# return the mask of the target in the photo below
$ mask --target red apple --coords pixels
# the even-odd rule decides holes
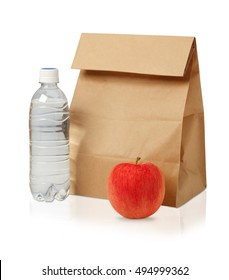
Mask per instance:
[[[149,162],[145,163],[137,163],[141,159],[137,157],[136,163],[122,163],[115,166],[113,170],[112,170],[108,179],[108,198],[111,204],[116,211],[121,215],[127,218],[143,218],[147,217],[151,215],[157,211],[161,205],[163,201],[165,193],[165,183],[163,174],[159,168],[155,165]]]

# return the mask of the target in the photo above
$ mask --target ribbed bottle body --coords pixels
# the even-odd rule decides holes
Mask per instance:
[[[63,92],[55,84],[42,84],[41,87],[34,95],[31,102],[29,123],[30,129],[30,188],[34,198],[39,201],[53,201],[54,199],[61,200],[65,199],[68,194],[70,185],[69,154],[69,112],[67,100]]]

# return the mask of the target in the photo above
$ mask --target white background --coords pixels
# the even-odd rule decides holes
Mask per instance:
[[[229,232],[228,227],[228,197],[229,193],[228,178],[228,106],[229,101],[228,82],[229,49],[228,30],[229,22],[227,1],[167,0],[153,1],[117,0],[113,1],[99,0],[64,0],[15,1],[9,0],[0,3],[0,52],[1,138],[0,153],[2,166],[0,176],[0,258],[2,262],[2,279],[53,279],[57,277],[41,276],[41,270],[49,265],[54,268],[65,266],[69,268],[83,267],[124,268],[133,270],[139,266],[190,266],[190,275],[185,279],[227,279],[228,269]],[[39,68],[44,67],[58,67],[60,72],[60,87],[71,101],[78,73],[70,68],[81,32],[196,36],[197,40],[205,114],[206,130],[207,172],[208,190],[180,209],[163,207],[151,218],[137,221],[127,220],[118,216],[109,205],[108,201],[75,197],[70,197],[62,203],[42,204],[32,200],[29,189],[29,143],[28,118],[30,99],[39,86],[38,82]],[[131,274],[118,279],[154,279],[149,275],[141,276]],[[158,279],[173,279],[177,277],[158,276]],[[57,279],[76,279],[68,276]],[[100,279],[94,276],[85,278]]]

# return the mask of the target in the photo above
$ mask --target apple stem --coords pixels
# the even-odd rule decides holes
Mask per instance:
[[[136,162],[134,163],[138,164],[138,163],[141,159],[141,157],[137,157]]]

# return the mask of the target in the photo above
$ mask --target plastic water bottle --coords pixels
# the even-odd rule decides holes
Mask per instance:
[[[42,68],[40,71],[40,75],[39,82],[41,83],[41,87],[36,91],[31,101],[29,122],[30,126],[30,187],[33,197],[39,201],[47,201],[51,202],[55,199],[60,200],[64,200],[67,196],[69,192],[70,182],[69,153],[69,111],[66,97],[62,91],[58,88],[57,84],[59,81],[58,70],[54,68]]]

